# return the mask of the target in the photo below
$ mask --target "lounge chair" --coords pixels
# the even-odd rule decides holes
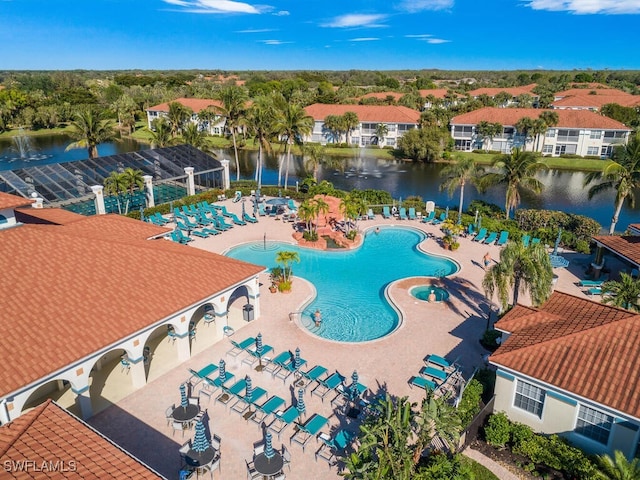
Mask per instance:
[[[265,212],[265,208],[264,204],[260,203],[258,205],[258,212],[260,216],[266,216],[267,214],[266,210]]]
[[[233,203],[235,203],[239,202],[242,198],[242,192],[240,191],[236,191],[233,199],[232,200]]]
[[[219,230],[212,228],[208,227],[204,227],[203,229],[202,227],[202,232],[204,232],[210,235],[219,235],[221,232]]]
[[[292,436],[290,440],[301,445],[304,451],[305,447],[309,440],[317,435],[324,426],[328,423],[328,419],[325,417],[316,413],[309,418],[304,425],[298,424],[299,428],[297,432]]]
[[[441,368],[441,369],[445,369],[452,368],[454,365],[441,356],[433,354],[427,356],[425,361],[427,365],[431,364]]]
[[[222,387],[223,391],[217,398],[216,401],[222,403],[226,407],[234,398],[239,396],[246,388],[246,380],[244,377],[240,379],[230,387],[228,388],[223,385]]]
[[[217,371],[218,366],[212,363],[208,365],[197,371],[192,369],[188,369],[191,375],[188,381],[193,387],[202,381],[208,376]]]
[[[420,375],[424,377],[430,377],[438,381],[444,381],[447,379],[448,375],[444,370],[427,365],[422,367],[420,371]]]
[[[490,232],[489,234],[483,242],[485,244],[489,245],[496,241],[498,234],[497,232]]]
[[[218,374],[214,378],[210,377],[205,377],[204,381],[207,385],[206,386],[208,391],[210,392],[209,395],[225,385],[235,378],[234,374],[228,371],[225,371],[225,377],[223,381]]]
[[[278,438],[280,438],[281,433],[292,423],[299,417],[300,413],[298,409],[295,406],[291,405],[284,411],[276,411],[274,420],[271,423],[267,428],[268,430],[273,432],[277,434]]]
[[[292,354],[289,362],[283,364],[280,369],[279,369],[274,373],[274,377],[280,378],[284,381],[293,373],[297,372],[300,367],[304,366],[307,362],[306,360],[301,358],[299,362],[298,368],[295,368],[293,355]]]
[[[596,287],[601,287],[604,282],[604,280],[580,280],[579,285],[582,287],[587,287],[591,288]]]
[[[474,223],[470,223],[467,227],[467,231],[466,232],[467,236],[474,236],[476,233],[476,226]]]
[[[297,212],[297,208],[293,199],[289,199],[287,203],[287,206],[289,210],[293,213],[295,213]]]
[[[320,397],[322,401],[324,401],[324,397],[330,392],[337,388],[340,385],[344,383],[345,377],[336,372],[324,379],[318,379],[316,380],[318,384],[312,391],[312,395],[315,395]]]
[[[390,211],[389,206],[383,206],[383,212],[382,214],[384,219],[388,219],[391,218],[391,214]]]
[[[273,346],[264,344],[262,350],[259,356],[255,349],[244,349],[249,355],[242,360],[242,363],[251,366],[255,365],[255,363],[259,362],[262,358],[267,357],[273,350]]]
[[[331,401],[331,405],[338,407],[344,406],[346,404],[350,401],[356,401],[361,398],[363,394],[367,391],[368,387],[358,382],[355,387],[357,390],[357,396],[354,396],[353,389],[354,388],[353,384],[347,387],[343,383],[338,385],[335,389],[338,393]]]
[[[194,240],[184,235],[180,229],[176,229],[172,234],[172,238],[177,242],[183,244],[185,244]]]
[[[589,295],[602,295],[602,288],[600,287],[593,287],[588,289],[587,289],[586,293]]]
[[[522,236],[522,243],[524,247],[528,247],[530,243],[531,238],[530,235],[526,234]]]
[[[485,228],[481,228],[478,233],[473,239],[473,241],[477,242],[481,242],[486,238],[487,234],[487,229]]]
[[[244,226],[247,224],[244,220],[242,220],[235,214],[231,213],[230,216],[231,219],[233,223],[237,225]]]
[[[260,387],[253,387],[251,398],[247,398],[246,391],[244,395],[238,395],[238,399],[231,408],[231,410],[237,412],[235,413],[244,414],[251,405],[254,405],[264,397],[267,395],[267,391]]]
[[[160,213],[161,212],[157,212],[150,217],[151,218],[155,218],[156,221],[161,224],[164,225],[168,223],[169,223],[169,221],[163,217]]]
[[[269,217],[276,217],[278,212],[278,210],[276,206],[274,205],[272,205],[268,212]]]
[[[250,418],[251,421],[259,425],[263,423],[269,416],[273,414],[285,404],[285,400],[278,396],[275,395],[270,398],[260,405],[256,405],[256,410]]]
[[[505,245],[508,239],[509,233],[508,231],[501,231],[498,240],[496,241],[496,245],[501,246]]]
[[[375,219],[375,214],[374,214],[372,209],[370,207],[367,212],[367,218],[368,220],[372,220]]]
[[[434,220],[435,216],[435,211],[432,211],[430,212],[422,218],[422,223],[430,223]]]
[[[331,464],[335,463],[336,455],[343,453],[346,448],[352,441],[355,438],[356,434],[343,429],[336,431],[333,437],[325,434],[320,434],[318,438],[324,443],[322,445],[315,455],[316,460],[321,458]]]
[[[300,374],[310,382],[318,381],[319,378],[327,372],[327,368],[321,365],[317,365],[305,372],[300,372]]]
[[[416,218],[416,213],[415,208],[412,207],[408,209],[408,214],[409,220],[415,220]]]
[[[226,352],[226,355],[231,355],[229,356],[236,357],[247,350],[246,349],[256,342],[254,337],[248,337],[239,343],[229,338],[229,340],[232,344],[232,348]]]
[[[532,238],[531,242],[532,246],[534,244],[539,244],[540,242],[540,238]]]
[[[413,376],[409,381],[409,387],[416,386],[425,390],[432,390],[432,391],[436,389],[437,385],[436,383],[432,381],[419,376]]]
[[[254,217],[245,212],[244,216],[243,214],[243,219],[247,222],[252,223],[256,223],[259,221]]]
[[[405,207],[401,207],[399,210],[399,218],[402,220],[407,220],[408,218],[406,213],[406,209]]]
[[[285,364],[291,360],[291,352],[285,351],[279,354],[274,358],[270,360],[267,366],[263,370],[273,375]]]
[[[443,211],[439,217],[434,219],[431,224],[438,225],[442,223],[446,220],[447,217],[445,213]]]
[[[192,230],[191,233],[196,236],[202,238],[208,238],[209,236],[209,234],[203,231],[196,230]]]

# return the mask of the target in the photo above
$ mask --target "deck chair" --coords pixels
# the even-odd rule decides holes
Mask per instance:
[[[414,207],[408,209],[408,216],[410,220],[415,220],[416,218],[416,212]]]
[[[431,224],[438,225],[442,223],[446,220],[446,213],[443,212],[439,217],[434,219]]]
[[[602,288],[600,287],[593,287],[588,289],[587,289],[586,293],[589,295],[602,295]]]
[[[530,243],[531,238],[530,235],[526,234],[522,236],[522,243],[524,247],[528,247]]]
[[[292,436],[290,440],[301,445],[304,452],[304,450],[306,445],[310,439],[315,437],[328,422],[327,418],[316,413],[311,416],[304,424],[298,424],[299,428],[297,432]]]
[[[255,349],[248,349],[244,350],[249,354],[242,360],[242,364],[246,364],[252,367],[262,359],[266,357],[273,351],[273,346],[264,344],[261,352],[259,356]]]
[[[430,212],[422,218],[422,223],[430,223],[434,220],[435,216],[435,211],[432,211]]]
[[[229,218],[231,218],[232,222],[237,225],[244,226],[247,224],[244,220],[240,219],[236,214],[231,213]]]
[[[343,453],[346,448],[352,441],[356,435],[352,432],[347,431],[341,428],[340,430],[336,431],[333,437],[330,436],[323,433],[318,437],[322,442],[320,449],[315,454],[316,462],[318,458],[320,458],[326,461],[331,465],[336,463],[336,455]]]
[[[209,376],[218,370],[218,366],[212,363],[197,371],[192,369],[188,369],[191,375],[187,382],[194,386],[195,386],[205,379],[205,377]]]
[[[284,411],[276,411],[274,420],[268,425],[267,430],[271,431],[277,434],[278,438],[280,438],[281,433],[292,423],[297,419],[300,414],[299,410],[295,406],[291,405]]]
[[[252,223],[256,223],[259,221],[254,217],[245,212],[244,216],[243,214],[243,219],[247,222]]]
[[[280,369],[279,369],[272,375],[276,378],[280,378],[285,382],[288,377],[292,374],[297,372],[300,367],[304,366],[307,362],[306,360],[301,358],[299,363],[298,370],[294,365],[294,361],[292,354],[289,362],[283,364]]]
[[[466,234],[468,236],[474,236],[476,233],[476,227],[474,223],[470,223],[467,225]]]
[[[275,395],[270,398],[260,405],[256,405],[256,410],[250,418],[251,421],[259,425],[263,423],[270,415],[274,415],[276,411],[277,411],[285,404],[285,400],[278,396]]]
[[[195,230],[194,229],[191,233],[196,236],[202,238],[208,238],[209,236],[209,234],[203,231]]]
[[[156,212],[153,216],[152,214],[152,218],[155,218],[157,222],[163,225],[164,225],[170,222],[159,213],[161,212]]]
[[[225,405],[225,409],[230,402],[235,398],[239,396],[246,388],[246,379],[243,377],[231,386],[228,388],[223,385],[222,387],[223,391],[216,399],[216,402],[219,402]]]
[[[406,220],[408,219],[405,207],[401,207],[399,210],[399,218],[402,220]]]
[[[181,230],[178,229],[174,232],[176,236],[178,242],[182,244],[185,244],[194,240],[184,235]]]
[[[210,235],[219,235],[221,232],[219,230],[209,227],[204,227],[206,228],[202,228],[202,232],[204,232]]]
[[[256,342],[254,337],[248,337],[239,343],[229,338],[229,340],[232,344],[232,348],[226,352],[226,355],[229,355],[235,358],[242,353],[249,347]]]
[[[239,202],[242,198],[242,192],[240,191],[236,191],[233,199],[232,200],[233,203],[235,203]]]
[[[370,207],[367,212],[367,217],[370,221],[371,220],[375,219],[375,214],[374,214],[372,209]]]
[[[320,397],[323,402],[327,394],[335,389],[345,381],[345,377],[336,372],[324,379],[317,379],[318,385],[312,390],[312,394]]]
[[[258,205],[258,212],[260,216],[266,216],[267,214],[266,210],[265,212],[265,208],[264,204],[260,203]]]
[[[383,212],[382,214],[384,219],[386,219],[391,218],[391,214],[390,211],[389,206],[383,206]]]
[[[272,376],[286,363],[291,360],[291,352],[285,351],[279,354],[274,358],[270,360],[263,370],[267,372],[272,374]]]
[[[596,287],[601,287],[604,282],[604,280],[580,280],[579,285],[579,286],[583,287],[587,287],[591,288]]]
[[[486,238],[487,234],[487,229],[485,228],[481,228],[478,233],[472,240],[476,242],[481,242]]]
[[[448,378],[448,374],[444,370],[427,365],[422,367],[420,371],[420,375],[424,377],[429,377],[437,381],[444,382]]]
[[[321,365],[317,365],[305,372],[300,372],[300,374],[310,382],[318,381],[319,378],[327,372],[327,368]]]
[[[490,232],[489,234],[483,242],[485,244],[491,244],[497,240],[498,234],[497,232]]]
[[[501,230],[500,235],[496,243],[496,245],[501,246],[505,245],[508,239],[509,233],[508,231],[502,231]]]
[[[409,381],[409,387],[416,386],[425,390],[430,390],[432,391],[436,389],[437,385],[436,383],[432,381],[419,376],[413,376]]]
[[[425,360],[425,362],[428,366],[430,364],[438,367],[442,369],[452,368],[454,365],[441,356],[434,354],[429,354]]]
[[[227,384],[236,377],[232,372],[225,371],[225,378],[223,382],[218,374],[214,377],[205,377],[204,381],[206,385],[201,389],[199,393],[203,393],[203,390],[208,390],[204,394],[210,397],[214,393],[220,388]]]
[[[287,206],[290,211],[294,213],[298,210],[293,199],[289,199],[287,203]]]
[[[240,414],[244,414],[252,405],[254,405],[264,397],[267,395],[267,391],[260,387],[254,387],[252,393],[251,398],[247,398],[246,394],[237,396],[237,400],[231,408],[231,410],[236,412]]]

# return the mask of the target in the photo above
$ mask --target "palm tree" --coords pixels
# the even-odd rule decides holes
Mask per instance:
[[[196,148],[202,151],[209,152],[210,148],[209,137],[206,131],[200,129],[198,125],[194,123],[189,123],[182,129],[181,140],[185,143],[191,145]]]
[[[115,196],[117,201],[118,209],[119,214],[122,214],[122,211],[120,199],[122,194],[127,191],[128,187],[127,179],[125,177],[123,173],[116,171],[112,171],[109,176],[105,178],[104,183],[104,189],[107,194]]]
[[[98,157],[97,145],[101,143],[111,141],[115,139],[115,133],[112,123],[107,120],[103,120],[103,115],[91,107],[87,107],[78,111],[75,115],[75,119],[71,123],[71,128],[68,133],[74,141],[67,146],[65,151],[76,148],[86,148],[90,159]]]
[[[325,152],[325,147],[319,144],[312,143],[314,144],[307,144],[303,146],[303,154],[306,156],[305,161],[305,169],[312,172],[313,179],[317,182],[318,178],[317,176],[319,167]]]
[[[129,207],[135,190],[137,187],[141,191],[144,187],[144,181],[143,177],[144,173],[142,170],[127,167],[120,175],[126,191],[128,191],[127,200],[124,213],[127,214],[129,210]]]
[[[520,194],[521,190],[527,190],[539,194],[542,190],[543,184],[538,180],[534,176],[537,172],[547,168],[546,162],[530,152],[526,152],[519,149],[514,149],[511,154],[500,155],[495,158],[491,166],[499,171],[487,173],[480,178],[477,183],[480,191],[483,192],[492,187],[498,185],[506,185],[506,199],[505,204],[506,218],[510,219],[510,211],[517,208],[520,203]]]
[[[343,117],[338,115],[328,115],[323,121],[324,129],[328,132],[335,143],[340,143],[342,138],[342,132],[345,130]]]
[[[272,97],[264,95],[262,95],[255,98],[254,102],[250,108],[247,116],[245,120],[248,128],[259,148],[258,155],[258,161],[256,167],[256,180],[258,184],[258,190],[262,185],[262,179],[263,157],[264,151],[270,152],[271,148],[270,139],[274,132],[274,127],[276,116],[275,108],[274,107]]]
[[[417,439],[414,451],[413,460],[416,465],[419,462],[421,455],[424,450],[431,442],[434,437],[439,437],[454,451],[460,437],[461,429],[461,422],[455,408],[446,402],[443,397],[435,398],[433,392],[429,392],[423,401],[421,409],[418,414],[416,420],[416,435]]]
[[[549,111],[543,111],[538,118],[535,123],[534,129],[533,129],[536,134],[536,151],[540,151],[539,144],[539,139],[541,135],[545,133],[551,127],[557,125],[559,118],[558,113],[553,111],[547,110]],[[544,140],[543,145],[544,147]]]
[[[282,250],[277,253],[276,258],[276,263],[283,265],[283,281],[289,281],[291,274],[291,270],[290,266],[293,262],[300,263],[300,258],[298,252],[292,251],[286,251]]]
[[[217,98],[221,101],[222,106],[216,108],[220,115],[226,118],[226,127],[231,134],[233,142],[236,167],[236,181],[240,180],[240,170],[236,139],[236,132],[241,122],[245,109],[246,102],[248,98],[247,92],[244,88],[233,85],[221,89],[218,93]]]
[[[495,136],[501,134],[503,130],[502,124],[498,123],[491,123],[487,121],[480,121],[476,126],[476,132],[482,139],[482,143],[484,147],[486,144],[486,149],[489,150],[489,147]],[[488,138],[489,142],[485,142]]]
[[[291,146],[294,142],[300,146],[303,142],[303,138],[311,133],[313,128],[314,120],[311,116],[307,115],[303,107],[297,104],[287,102],[283,97],[276,103],[279,106],[277,120],[274,127],[276,133],[280,135],[281,139],[286,142],[287,148],[287,157],[285,171],[284,189],[287,190],[290,164],[291,150]],[[278,185],[280,185],[280,176],[279,174]]]
[[[170,127],[172,136],[175,137],[181,133],[186,124],[190,119],[193,113],[191,109],[177,102],[171,102],[169,105],[169,110],[167,115],[167,119]]]
[[[307,232],[311,232],[311,223],[315,217],[316,213],[313,205],[311,204],[310,199],[303,201],[300,205],[298,209],[298,215],[301,220],[305,223]]]
[[[518,132],[524,136],[523,150],[526,151],[527,142],[528,143],[531,141],[535,122],[532,118],[528,117],[523,117],[516,122],[515,127]]]
[[[321,214],[327,214],[329,210],[329,206],[327,202],[321,197],[317,197],[310,200],[311,205],[316,218],[316,221],[314,230],[317,234],[318,222],[319,224],[319,218]]]
[[[602,303],[608,304],[629,310],[640,312],[640,305],[638,299],[640,295],[640,279],[634,279],[631,275],[621,272],[619,281],[607,281],[602,286],[603,297],[602,298]]]
[[[354,130],[359,126],[360,122],[358,117],[355,112],[347,111],[343,116],[344,127],[346,131],[346,141],[349,146],[350,143],[350,133]]]
[[[387,124],[383,123],[378,123],[376,126],[375,132],[375,136],[377,140],[378,148],[382,148],[384,141],[385,137],[388,133],[388,128]]]
[[[153,148],[163,148],[168,146],[173,143],[171,135],[170,127],[165,117],[160,117],[152,121],[153,130],[150,130],[151,139],[151,143]]]
[[[617,147],[614,151],[612,160],[604,165],[602,172],[590,172],[585,179],[585,186],[597,180],[604,180],[600,183],[592,186],[588,192],[589,200],[601,193],[612,189],[616,190],[614,213],[609,231],[611,236],[614,232],[625,199],[632,208],[635,204],[635,190],[640,188],[640,134],[636,134],[626,145]]]
[[[606,454],[597,456],[597,478],[604,480],[640,480],[640,458],[635,458],[630,462],[620,450],[615,450],[613,458]]]
[[[340,206],[340,210],[347,220],[352,220],[357,230],[357,222],[359,217],[364,214],[366,208],[366,204],[362,198],[354,196],[352,194],[348,194],[345,198],[341,200]],[[351,231],[351,222],[347,221],[347,237]]]
[[[520,242],[510,242],[500,251],[500,261],[490,267],[483,279],[483,285],[487,298],[491,299],[496,291],[504,311],[508,308],[509,289],[513,291],[512,305],[517,304],[520,293],[528,292],[534,305],[539,305],[548,299],[551,293],[553,274],[549,256],[542,244],[534,244],[527,247]]]
[[[456,188],[460,187],[460,196],[458,218],[461,220],[462,216],[464,197],[464,189],[466,182],[474,184],[479,177],[484,171],[483,168],[476,165],[472,158],[468,157],[457,157],[454,163],[447,166],[441,171],[441,176],[447,178],[440,186],[441,191],[446,189],[451,197]]]

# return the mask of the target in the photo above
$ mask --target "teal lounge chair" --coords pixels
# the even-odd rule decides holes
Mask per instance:
[[[213,228],[207,227],[203,228],[202,227],[202,231],[209,234],[210,235],[217,235],[221,233],[220,231]]]
[[[233,223],[237,225],[244,226],[247,224],[244,220],[242,220],[235,214],[231,213],[230,216],[231,219]]]
[[[260,355],[256,352],[255,347],[251,349],[244,350],[249,354],[242,361],[242,363],[247,365],[252,366],[261,361],[261,358],[267,357],[273,350],[273,347],[269,345],[263,345],[262,351],[261,351]]]
[[[323,375],[327,372],[327,368],[321,365],[317,365],[305,372],[300,372],[303,377],[307,379],[311,382],[316,381]]]
[[[299,364],[298,368],[295,368],[293,355],[291,355],[290,361],[282,365],[280,369],[279,369],[274,373],[274,377],[280,378],[284,381],[293,373],[297,372],[300,367],[304,366],[307,362],[306,360],[301,358]]]
[[[298,424],[299,429],[291,438],[290,440],[301,445],[304,451],[305,447],[309,440],[319,434],[320,430],[328,423],[328,419],[325,417],[316,413],[308,419],[306,423],[302,425]]]
[[[437,386],[436,382],[431,381],[419,376],[413,376],[409,381],[409,386],[416,386],[425,390],[434,390]]]
[[[540,243],[540,238],[533,238],[531,241],[531,245]]]
[[[399,218],[402,220],[407,220],[408,218],[406,213],[406,209],[405,207],[401,207],[399,210]]]
[[[477,242],[481,242],[486,238],[487,234],[487,229],[485,228],[481,228],[478,233],[473,239],[473,241]]]
[[[509,233],[508,231],[502,231],[501,230],[500,235],[496,243],[496,245],[501,246],[505,245],[508,239]]]
[[[425,360],[427,364],[432,364],[437,366],[443,369],[449,368],[453,366],[453,364],[442,357],[434,354],[430,354]]]
[[[237,400],[230,409],[236,413],[243,414],[249,409],[251,405],[254,405],[264,397],[267,395],[267,391],[260,387],[254,387],[252,390],[252,394],[249,399],[246,394],[237,396]]]
[[[528,247],[530,243],[531,238],[530,235],[526,234],[522,236],[522,243],[524,247]]]
[[[270,360],[267,366],[262,370],[271,374],[274,375],[284,365],[291,360],[291,352],[285,351],[279,354],[274,358]]]
[[[218,374],[213,378],[208,376],[204,379],[210,388],[210,389],[214,391],[222,387],[228,383],[235,378],[234,374],[228,371],[225,371],[225,377],[223,382]]]
[[[250,418],[251,421],[259,425],[263,423],[270,415],[272,415],[285,404],[285,400],[278,396],[274,395],[263,403],[262,405],[256,405],[256,410]]]
[[[184,235],[180,229],[176,229],[173,233],[175,234],[176,240],[174,240],[182,244],[185,244],[194,240]]]
[[[389,206],[383,206],[383,212],[382,214],[384,219],[388,219],[391,218],[391,214],[390,211]]]
[[[320,449],[315,454],[316,462],[318,458],[320,458],[326,461],[331,465],[336,463],[336,455],[343,453],[347,447],[352,442],[356,435],[355,433],[342,429],[341,430],[336,431],[333,437],[324,434],[320,434],[319,438],[323,443]]]
[[[287,206],[289,210],[293,213],[295,213],[297,212],[297,208],[293,199],[289,199],[287,203]]]
[[[258,205],[258,212],[260,216],[266,216],[267,214],[266,210],[265,212],[265,208],[264,204],[260,203]]]
[[[226,387],[222,385],[223,392],[217,397],[216,401],[222,403],[226,407],[233,399],[241,394],[246,388],[246,380],[244,377],[240,379],[230,387]]]
[[[191,233],[196,236],[202,238],[207,238],[210,236],[206,232],[197,230],[193,230]]]
[[[164,225],[170,222],[159,213],[161,212],[156,212],[153,216],[152,214],[152,218],[155,218],[157,222],[163,225]]]
[[[472,236],[474,236],[476,233],[476,228],[475,224],[471,223],[467,225],[467,235]]]
[[[433,378],[437,381],[443,381],[447,379],[448,375],[444,370],[427,365],[420,370],[420,375]]]
[[[299,417],[300,413],[298,409],[292,405],[283,412],[279,411],[275,412],[275,417],[271,424],[267,428],[268,430],[273,432],[277,434],[278,438],[280,438],[281,433],[292,423]]]
[[[312,395],[315,395],[320,397],[323,402],[325,397],[329,392],[330,392],[342,385],[345,379],[346,378],[337,372],[336,372],[324,379],[318,379],[316,380],[318,384],[312,391]]]
[[[416,213],[415,208],[412,207],[408,209],[408,216],[410,220],[414,220],[418,217],[416,217]]]
[[[604,282],[604,280],[581,280],[578,284],[582,287],[591,287],[589,288],[596,287],[601,287]]]
[[[434,219],[432,222],[432,224],[437,225],[443,223],[446,219],[447,218],[445,213],[443,211],[439,217]]]
[[[232,344],[232,348],[226,352],[226,355],[231,355],[229,356],[236,357],[247,350],[251,345],[255,344],[255,337],[248,337],[239,343],[229,338],[229,340]]]
[[[585,292],[589,295],[602,295],[603,292],[601,287],[593,287],[591,288],[590,288]]]
[[[422,223],[430,223],[434,220],[435,216],[435,211],[432,211],[430,212],[422,218]]]
[[[483,242],[484,244],[488,244],[489,245],[496,241],[498,234],[497,232],[490,232],[488,236]]]
[[[252,223],[256,223],[259,221],[254,217],[252,216],[247,213],[245,213],[243,217],[243,219],[247,222]]]
[[[367,218],[368,220],[372,220],[375,219],[375,215],[372,209],[370,208],[369,207],[367,214]]]
[[[208,365],[197,371],[192,369],[188,369],[191,374],[191,376],[188,382],[195,386],[196,385],[207,377],[218,370],[218,366],[212,363]]]

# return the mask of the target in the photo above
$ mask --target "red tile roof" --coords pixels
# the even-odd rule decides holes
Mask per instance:
[[[430,95],[438,99],[444,99],[447,94],[450,91],[447,89],[425,89],[423,90],[419,90],[419,92],[422,97],[426,97]],[[463,95],[453,92],[454,95],[458,96],[462,96]]]
[[[20,207],[31,205],[34,201],[33,199],[29,199],[18,196],[0,192],[0,210],[7,209],[14,209]]]
[[[96,351],[218,293],[261,272],[265,268],[162,239],[145,240],[168,230],[116,215],[100,215],[62,226],[50,225],[25,225],[0,231],[0,256],[5,274],[0,276],[0,308],[3,320],[3,334],[0,338],[0,356],[3,360],[3,367],[0,371],[0,395],[8,394]],[[15,355],[17,344],[29,354]]]
[[[63,225],[86,219],[88,217],[60,208],[18,208],[15,211],[17,221],[24,223],[35,224],[48,224]]]
[[[325,104],[314,104],[304,108],[306,113],[311,116],[317,121],[323,120],[329,115],[343,115],[347,112],[352,112],[356,113],[360,122],[371,122],[376,123],[380,122],[389,123],[414,124],[419,124],[420,112],[403,106],[371,105],[347,105]]]
[[[637,265],[640,265],[640,236],[636,235],[632,236],[599,236],[593,237],[594,241],[605,246],[608,249],[629,260]],[[636,225],[633,227],[640,229],[640,225]]]
[[[633,96],[628,93],[621,90],[616,89],[606,86],[602,85],[588,88],[574,88],[554,93],[554,97],[581,96],[598,96],[602,95],[607,96]]]
[[[154,106],[148,108],[147,111],[152,111],[169,112],[169,103],[177,102],[185,106],[190,108],[196,114],[205,109],[214,106],[220,107],[223,105],[220,101],[212,99],[188,98],[178,98],[170,102],[164,103]]]
[[[559,100],[553,102],[552,105],[557,108],[563,107],[567,108],[572,107],[594,108],[598,109],[607,104],[616,104],[627,107],[635,107],[640,105],[640,96],[626,95],[627,96],[617,95],[590,95],[586,94],[566,96]]]
[[[486,107],[481,109],[472,111],[452,118],[451,125],[475,125],[484,120],[493,123],[499,123],[505,126],[514,126],[521,118],[528,117],[535,119],[539,117],[541,113],[548,110],[543,109],[523,108],[506,108]],[[562,128],[570,128],[583,129],[592,128],[612,130],[621,130],[630,131],[630,129],[620,122],[609,118],[588,110],[550,110],[558,114],[559,119],[557,127]]]
[[[484,94],[490,96],[488,97],[493,97],[501,92],[505,92],[515,97],[522,94],[527,94],[531,96],[538,96],[532,90],[538,85],[534,84],[529,84],[529,85],[514,87],[489,87],[479,88],[468,92],[469,95],[473,97],[477,97]]]
[[[29,479],[140,479],[163,479],[164,477],[152,470],[130,454],[53,402],[50,400],[28,412],[11,422],[0,427],[0,461],[4,474],[2,478]],[[22,461],[23,469],[18,468]]]
[[[526,317],[522,317],[523,309],[512,310],[496,323],[496,328],[511,332],[510,336],[490,358],[491,363],[512,370],[630,415],[640,418],[640,363],[634,360],[640,356],[640,316],[631,312],[560,292],[554,292],[548,302]],[[515,320],[511,314],[515,311]]]

